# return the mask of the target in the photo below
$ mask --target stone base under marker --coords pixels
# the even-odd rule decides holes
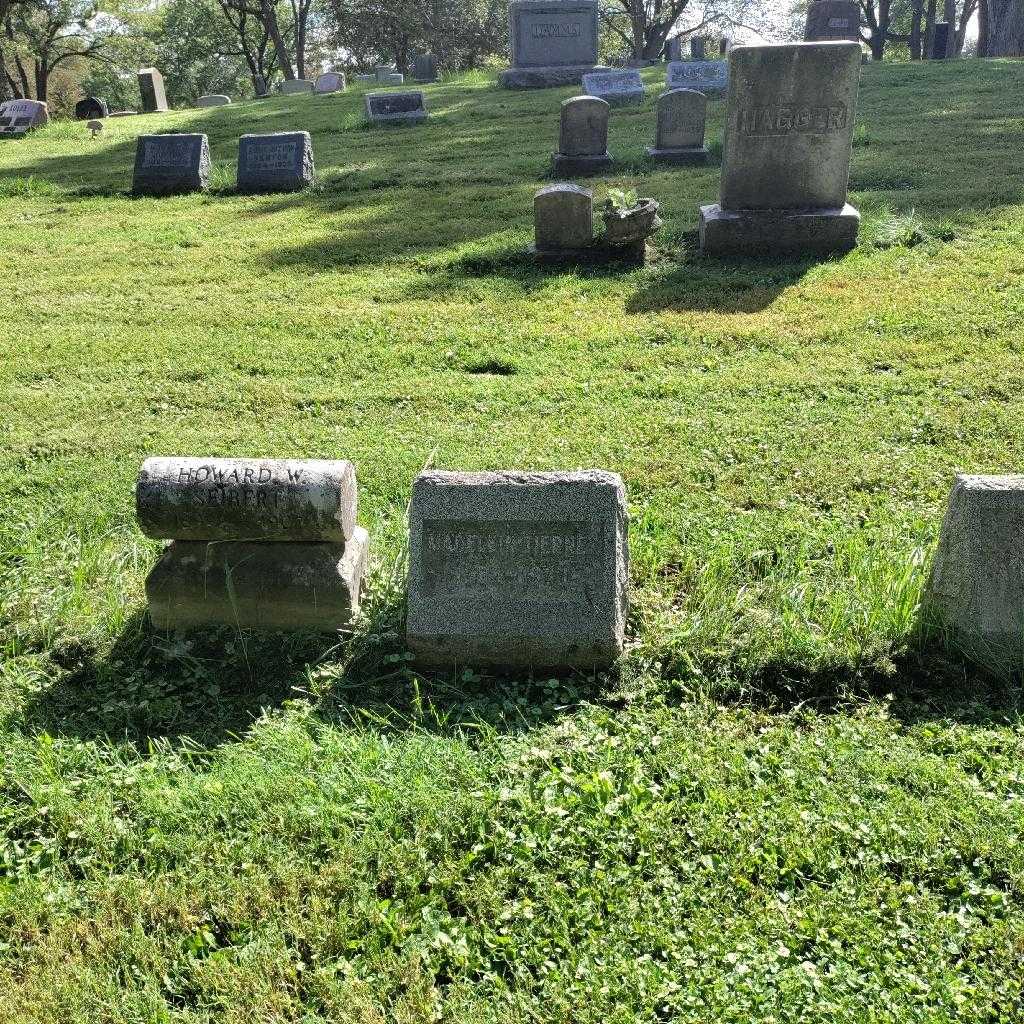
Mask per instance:
[[[607,151],[603,154],[586,156],[557,153],[552,154],[552,168],[555,175],[570,176],[585,176],[599,173],[611,167],[613,160]]]
[[[510,89],[533,89],[582,84],[582,75],[595,71],[604,71],[612,69],[603,66],[579,65],[577,66],[554,66],[530,68],[509,68],[499,74],[498,82],[500,87]]]
[[[646,149],[648,156],[658,162],[677,165],[702,165],[707,163],[709,153],[706,147],[694,148],[661,149],[651,146]]]
[[[846,251],[855,247],[860,221],[859,212],[847,202],[842,209],[799,211],[725,211],[717,204],[700,207],[700,252],[714,256],[738,256],[762,254],[824,254]]]
[[[147,579],[146,590],[152,624],[160,630],[179,630],[215,624],[270,630],[336,631],[350,623],[359,606],[361,584],[367,561],[368,534],[358,526],[347,544],[174,541],[166,548]]]

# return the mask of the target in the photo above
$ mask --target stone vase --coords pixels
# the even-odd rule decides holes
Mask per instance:
[[[658,216],[659,206],[658,202],[652,198],[640,198],[634,208],[624,211],[608,206],[601,212],[605,230],[602,240],[605,244],[613,246],[624,246],[641,242],[659,229],[663,223]]]

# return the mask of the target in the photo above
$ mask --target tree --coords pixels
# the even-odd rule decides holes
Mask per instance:
[[[979,19],[979,34],[978,55],[990,57],[1011,56],[1024,56],[1024,0],[980,0]]]

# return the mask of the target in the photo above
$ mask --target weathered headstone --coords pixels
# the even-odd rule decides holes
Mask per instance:
[[[730,84],[719,203],[700,208],[701,251],[714,255],[761,253],[828,253],[854,247],[861,217],[846,201],[860,65],[860,45],[849,41],[738,47],[730,54]]]
[[[723,37],[719,42],[719,55],[724,58],[728,55],[732,47],[732,43],[731,39],[727,37]]]
[[[312,185],[315,179],[313,152],[310,134],[304,131],[263,134],[243,134],[239,140],[237,171],[237,188],[243,193],[296,191]]]
[[[859,42],[860,4],[855,0],[811,0],[807,7],[804,37],[804,41],[817,41],[846,40]]]
[[[377,75],[377,82],[379,84],[393,86],[404,84],[404,74],[396,72],[384,75]]]
[[[127,109],[124,110],[112,111],[108,115],[113,118],[118,117],[138,116],[138,111]]]
[[[280,92],[284,95],[292,95],[310,93],[313,91],[314,84],[310,80],[302,78],[281,81]]]
[[[614,106],[642,104],[645,96],[644,84],[637,69],[588,72],[582,76],[583,95],[596,96]]]
[[[710,98],[721,98],[727,94],[729,78],[729,66],[727,61],[682,61],[670,63],[667,67],[667,86],[669,90],[683,88],[700,91]]]
[[[316,541],[343,543],[354,534],[357,498],[355,468],[348,460],[302,460],[176,457],[146,458],[136,483],[136,510],[141,531],[150,538],[183,540]]]
[[[106,118],[109,114],[108,106],[106,102],[98,97],[88,96],[77,102],[75,108],[75,116],[77,120],[90,120]]]
[[[156,68],[141,68],[138,73],[138,80],[142,103],[142,109],[144,113],[166,112],[168,108],[162,75]]]
[[[560,116],[559,148],[552,158],[554,172],[558,174],[585,174],[598,172],[610,166],[612,161],[607,147],[610,106],[604,100],[590,96],[579,96],[562,101]]]
[[[534,196],[535,242],[533,252],[541,259],[569,256],[590,246],[593,240],[593,196],[591,191],[571,183],[557,183],[542,188]]]
[[[197,101],[197,107],[202,108],[210,108],[225,105],[229,105],[231,101],[230,97],[220,94],[208,94],[199,97]]]
[[[682,40],[680,36],[673,36],[666,41],[664,53],[666,62],[678,61],[682,59]]]
[[[707,41],[706,37],[700,36],[694,36],[690,38],[690,55],[692,60],[698,61],[702,61],[706,59],[706,47]]]
[[[932,51],[931,55],[932,59],[940,60],[948,58],[950,45],[951,25],[947,22],[936,22],[933,29],[932,46]]]
[[[137,143],[133,180],[133,193],[149,195],[163,195],[196,191],[207,188],[209,183],[210,157],[207,135],[203,134],[167,134],[163,135],[139,135]]]
[[[539,88],[580,83],[584,73],[594,70],[598,63],[598,0],[512,0],[509,13],[512,67],[500,73],[499,84],[506,88]]]
[[[354,81],[361,83],[376,83],[376,74],[356,74],[354,77]]]
[[[1024,475],[958,475],[953,486],[923,603],[926,616],[942,628],[949,643],[993,673],[1018,679],[1024,674]]]
[[[0,106],[0,136],[22,136],[34,128],[47,124],[49,120],[48,106],[45,102],[27,99],[19,99],[3,102]]]
[[[628,563],[627,518],[624,486],[619,475],[598,470],[557,473],[498,472],[470,473],[432,471],[421,473],[413,484],[410,519],[407,643],[420,662],[445,666],[475,664],[512,668],[601,666],[613,662],[622,651],[628,602]]]
[[[318,76],[315,82],[314,91],[319,94],[325,94],[337,92],[344,92],[346,88],[346,83],[345,74],[338,72],[325,72]]]
[[[662,93],[658,100],[655,145],[647,149],[648,156],[662,162],[684,165],[704,164],[709,154],[704,141],[705,134],[707,97],[696,90],[676,89]]]
[[[430,53],[424,53],[416,56],[413,63],[413,69],[412,74],[413,80],[419,83],[431,83],[437,81],[438,77],[438,70],[436,57]]]
[[[382,66],[384,65],[375,67],[374,73],[376,80],[380,83],[384,82],[391,76],[399,72],[396,66]]]
[[[372,124],[414,124],[422,122],[427,116],[423,92],[418,90],[386,93],[376,92],[366,93],[364,99],[366,120]]]

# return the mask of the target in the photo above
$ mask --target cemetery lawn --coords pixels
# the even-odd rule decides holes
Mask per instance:
[[[1024,1020],[1024,747],[1019,686],[986,678],[922,627],[918,603],[954,469],[1002,473],[1024,468],[1024,63],[961,61],[864,68],[850,192],[864,219],[858,249],[836,261],[716,263],[695,254],[697,206],[717,199],[723,104],[711,103],[712,166],[677,171],[646,163],[662,69],[648,71],[645,105],[612,112],[610,147],[617,164],[594,188],[628,185],[662,202],[665,225],[646,269],[538,270],[523,256],[566,90],[502,93],[482,74],[427,87],[431,121],[416,129],[369,130],[361,125],[361,90],[108,121],[101,139],[66,121],[0,146],[0,510],[0,1022],[699,1022],[1008,1022]],[[604,467],[622,473],[630,494],[633,597],[628,651],[616,673],[544,679],[415,672],[401,643],[404,521],[411,479],[427,463],[452,469]],[[143,580],[159,549],[134,527],[132,480],[147,453],[353,458],[358,466],[361,521],[372,534],[374,571],[365,620],[339,640],[213,632],[183,639],[154,633],[144,614]],[[210,195],[157,200],[128,197],[136,134],[145,131],[207,131],[216,167]],[[307,195],[240,197],[232,189],[238,134],[302,128],[312,131],[320,184]]]

